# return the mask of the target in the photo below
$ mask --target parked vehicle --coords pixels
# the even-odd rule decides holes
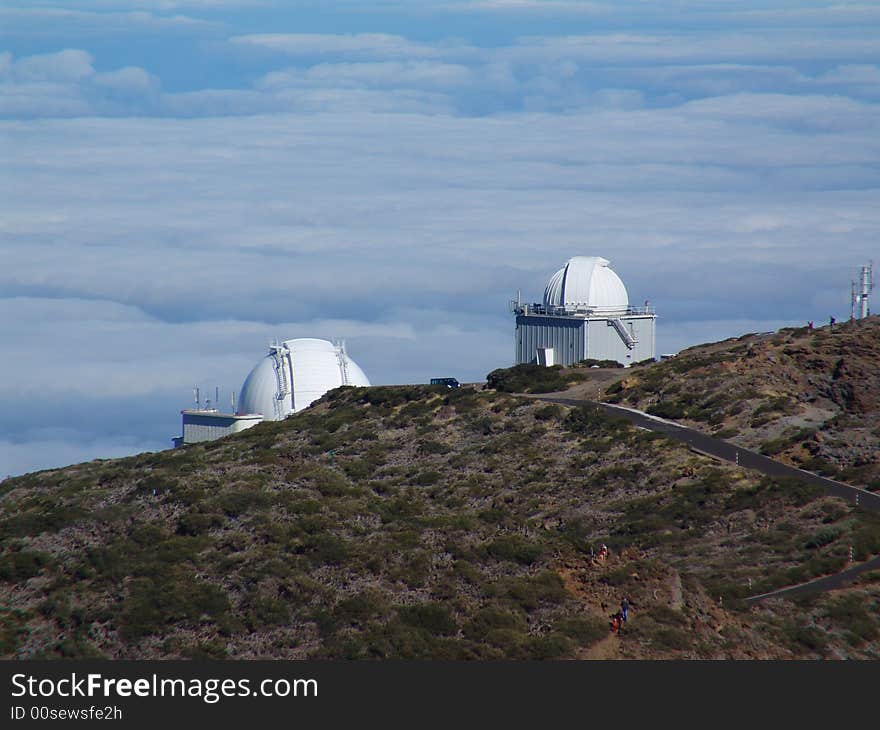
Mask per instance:
[[[459,388],[460,384],[458,380],[454,378],[433,378],[429,381],[431,385],[444,385],[450,388]]]

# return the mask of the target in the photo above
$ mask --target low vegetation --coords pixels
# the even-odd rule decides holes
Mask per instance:
[[[605,393],[606,400],[634,406],[655,415],[684,422],[796,466],[872,490],[880,490],[880,451],[878,444],[880,410],[880,317],[874,316],[828,328],[786,328],[777,333],[751,334],[717,343],[690,348],[668,361],[637,368],[610,386]]]
[[[545,393],[565,390],[571,385],[583,380],[588,376],[580,372],[565,372],[561,365],[546,367],[535,364],[521,364],[513,367],[494,370],[487,375],[487,386],[499,392],[512,393]]]
[[[590,407],[570,408],[506,392],[556,390],[578,380],[559,370],[522,367],[491,373],[487,390],[417,386],[336,389],[303,413],[222,440],[170,451],[35,473],[0,482],[0,656],[23,658],[355,658],[534,659],[609,656],[715,658],[839,656],[876,658],[880,581],[866,577],[850,589],[800,606],[780,601],[748,609],[746,595],[837,571],[847,562],[851,545],[858,559],[880,552],[880,519],[794,482],[764,478],[714,462]],[[661,384],[664,363],[632,370],[615,395],[640,404],[658,389],[693,416],[737,407],[721,386],[690,401],[682,383]],[[714,366],[736,362],[727,354],[677,362],[678,374],[700,371],[705,381]],[[609,617],[625,594],[632,608],[623,637],[609,639]],[[793,430],[765,450],[782,454],[813,438],[809,431]],[[749,404],[747,418],[780,417],[792,407],[781,399],[762,413]],[[595,557],[603,542],[611,551],[604,562]]]

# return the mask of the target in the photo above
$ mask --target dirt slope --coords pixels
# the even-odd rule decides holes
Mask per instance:
[[[751,335],[685,350],[676,359],[633,370],[606,390],[606,399],[686,423],[746,446],[760,448],[762,452],[797,466],[873,490],[880,489],[880,316],[812,330],[806,328],[782,330],[778,333]]]

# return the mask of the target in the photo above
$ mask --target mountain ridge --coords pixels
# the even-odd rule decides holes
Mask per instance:
[[[703,457],[666,438],[639,430],[590,406],[566,407],[489,389],[387,386],[332,391],[303,413],[216,442],[25,475],[0,482],[0,654],[6,657],[474,659],[594,658],[877,658],[879,579],[870,572],[845,589],[807,598],[748,606],[746,596],[842,570],[849,562],[880,553],[880,522],[874,515],[803,484],[765,477]],[[844,419],[874,411],[874,390],[845,389],[870,364],[877,338],[876,318],[833,333],[786,331],[691,348],[669,361],[622,370],[575,368],[549,374],[570,384],[569,394],[594,393],[644,410],[683,409],[683,420],[718,434],[758,447],[784,437],[791,448],[776,453],[791,460],[802,442],[785,434],[810,407],[834,411],[812,432],[832,441],[858,426]],[[856,465],[870,489],[874,473],[841,445],[811,455],[837,474]],[[609,633],[609,618],[625,595],[633,606],[623,635]],[[739,378],[750,379],[757,391],[736,414],[731,389],[745,388]],[[605,562],[595,558],[602,543],[611,549]],[[795,397],[796,409],[775,399]]]

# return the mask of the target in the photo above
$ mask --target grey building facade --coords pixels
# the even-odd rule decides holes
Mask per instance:
[[[546,287],[542,303],[524,304],[518,300],[510,305],[516,316],[515,349],[515,363],[559,364],[566,366],[585,360],[613,360],[626,366],[656,357],[656,313],[646,301],[643,307],[630,307],[626,287],[604,258],[579,256],[570,259],[551,278]]]
[[[656,316],[647,309],[614,317],[581,316],[564,314],[548,315],[532,305],[522,307],[516,317],[515,348],[515,364],[539,362],[539,349],[552,350],[552,364],[571,365],[586,359],[613,360],[625,365],[656,357],[655,332]]]

